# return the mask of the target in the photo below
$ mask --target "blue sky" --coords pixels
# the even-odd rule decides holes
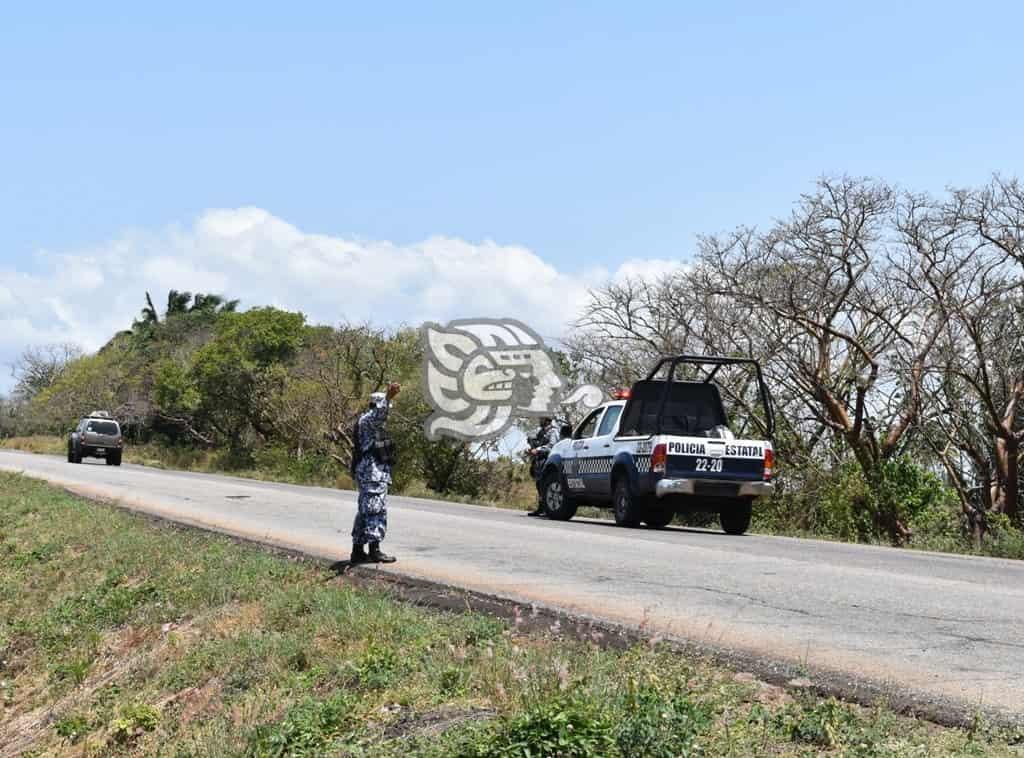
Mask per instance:
[[[694,235],[781,216],[819,174],[875,175],[921,191],[984,182],[991,173],[1024,174],[1021,35],[1024,7],[1016,3],[512,3],[289,3],[178,3],[170,4],[8,4],[0,13],[0,268],[45,291],[66,266],[131,245],[134,265],[185,240],[209,209],[259,208],[305,234],[410,247],[432,238],[522,247],[567,277],[594,265],[613,274],[627,259],[679,260],[692,252]],[[85,314],[67,317],[54,305],[50,326],[25,326],[23,339],[79,334]],[[187,266],[173,271],[180,289],[233,281],[229,268],[191,283]],[[171,279],[164,277],[120,281],[120,286],[165,286]],[[0,293],[0,322],[15,300]],[[273,287],[234,295],[275,297]]]

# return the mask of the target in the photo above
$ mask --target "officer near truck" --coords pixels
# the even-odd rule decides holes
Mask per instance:
[[[535,480],[538,494],[538,502],[536,508],[527,515],[532,516],[540,516],[545,514],[545,508],[542,485],[542,476],[546,459],[551,450],[560,440],[560,434],[552,418],[545,417],[540,420],[540,425],[532,437],[528,438],[529,449],[527,453],[531,460],[531,474]]]

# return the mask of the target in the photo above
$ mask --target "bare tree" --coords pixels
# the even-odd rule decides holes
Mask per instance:
[[[938,314],[914,291],[908,289],[899,262],[903,255],[890,241],[897,194],[883,183],[845,178],[819,181],[816,192],[805,196],[791,217],[761,236],[745,230],[723,238],[704,238],[702,253],[708,274],[705,290],[752,305],[762,319],[774,320],[783,339],[774,359],[784,367],[790,385],[801,393],[814,420],[831,430],[847,445],[867,476],[873,478],[881,463],[898,453],[921,408],[920,388],[927,359],[934,346]]]
[[[271,401],[274,408],[273,419],[278,432],[299,458],[307,449],[329,454],[347,467],[353,444],[350,433],[351,426],[358,413],[364,410],[369,393],[380,389],[390,380],[402,374],[408,367],[401,365],[409,359],[409,352],[401,337],[367,326],[344,325],[336,329],[323,329],[311,340],[312,344],[299,357],[280,393]],[[323,445],[326,440],[341,446],[344,456],[339,456]]]
[[[791,395],[772,373],[775,363],[774,359],[785,339],[773,321],[760,318],[750,305],[705,291],[704,283],[708,276],[700,262],[680,268],[653,282],[636,279],[610,285],[591,292],[589,301],[576,324],[576,331],[569,344],[585,365],[587,379],[609,386],[627,386],[645,373],[659,357],[670,354],[688,353],[750,356],[759,360],[767,371],[777,406],[789,410],[794,402]],[[750,371],[723,369],[716,377],[722,388],[727,405],[763,431],[764,425],[753,376]],[[800,414],[780,414],[782,444],[795,456],[803,453],[793,450],[804,437],[791,432],[789,426]]]
[[[587,353],[599,372],[636,377],[638,366],[665,352],[705,352],[754,356],[762,362],[779,401],[781,433],[790,455],[810,457],[823,450],[836,457],[851,453],[869,481],[876,481],[885,462],[904,451],[922,411],[922,383],[945,315],[919,288],[908,286],[916,250],[895,233],[899,194],[883,182],[845,178],[819,180],[813,192],[802,197],[791,215],[763,233],[746,227],[729,234],[701,238],[699,259],[689,268],[655,283],[632,282],[595,292],[581,320],[575,346]],[[907,528],[892,512],[871,514],[896,540],[907,536]],[[732,402],[742,405],[744,384],[725,385]]]
[[[947,472],[977,540],[984,534],[987,512],[1002,513],[1015,520],[1019,514],[1019,462],[1024,433],[1024,284],[1014,265],[1021,244],[1012,241],[1015,211],[1000,207],[1000,196],[1011,195],[1017,184],[998,181],[978,191],[958,191],[940,208],[920,198],[908,198],[900,222],[900,231],[916,253],[916,262],[907,286],[918,288],[945,317],[926,384],[930,409],[928,427],[938,433],[927,437]],[[994,218],[1002,219],[1005,233],[995,231]]]
[[[83,356],[81,348],[71,343],[60,343],[27,347],[12,366],[12,375],[15,380],[14,394],[24,400],[30,400],[43,390],[53,385],[60,377],[69,363]]]
[[[962,189],[955,191],[951,205],[955,207],[959,222],[965,222],[980,239],[1024,268],[1024,187],[1017,178],[1007,180],[997,175],[990,180],[988,185],[980,189]]]

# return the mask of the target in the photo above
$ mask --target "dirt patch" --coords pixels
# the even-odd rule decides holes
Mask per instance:
[[[496,718],[496,711],[487,708],[469,709],[444,708],[423,713],[408,713],[388,725],[384,730],[383,737],[388,740],[406,737],[428,737],[441,735],[448,730],[472,722],[488,721]]]
[[[179,726],[183,727],[200,717],[217,710],[220,706],[220,696],[223,688],[221,682],[217,679],[212,679],[201,687],[192,687],[174,694],[161,703],[161,707],[173,703],[181,705],[181,711],[178,717]]]
[[[783,706],[794,701],[793,697],[785,688],[765,682],[747,672],[738,672],[733,675],[734,681],[750,686],[752,693],[750,697],[751,701],[767,707],[774,708]]]
[[[245,604],[234,604],[224,607],[215,618],[209,622],[209,633],[220,639],[226,639],[236,637],[240,630],[252,629],[258,627],[263,618],[263,609],[259,603],[247,603]]]

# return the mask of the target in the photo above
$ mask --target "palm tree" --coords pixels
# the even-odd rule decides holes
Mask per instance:
[[[228,300],[221,295],[189,292],[171,289],[168,293],[165,318],[193,313],[216,314],[236,311],[240,301],[236,299]],[[161,323],[160,316],[148,291],[145,294],[146,305],[141,309],[140,317],[134,320],[131,329],[120,333],[116,336],[149,332],[153,327]]]
[[[195,312],[199,312],[215,310],[219,306],[223,299],[221,296],[212,294],[196,293],[193,298],[192,304],[189,309],[190,313]]]
[[[183,314],[189,312],[189,304],[192,299],[192,293],[185,291],[178,291],[173,289],[168,292],[167,303],[166,317]]]
[[[239,304],[239,300],[227,300],[221,295],[212,294],[196,293],[193,298],[193,303],[188,312],[222,313],[225,312],[234,312]]]
[[[154,305],[148,290],[145,294],[146,305],[141,310],[140,317],[133,321],[131,329],[117,335],[136,333],[149,328],[160,323],[159,315]]]
[[[159,316],[151,298],[150,294],[147,290],[145,294],[146,301],[146,305],[141,312],[142,316],[141,323],[148,324],[154,324],[159,323]]]

